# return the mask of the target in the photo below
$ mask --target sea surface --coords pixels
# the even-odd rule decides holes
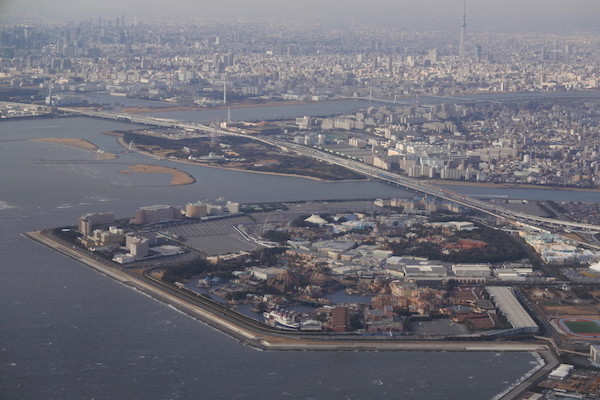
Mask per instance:
[[[79,216],[89,212],[114,211],[118,217],[131,216],[139,206],[155,204],[184,204],[191,201],[221,197],[242,202],[385,197],[415,195],[378,181],[337,183],[223,170],[153,159],[121,149],[113,137],[100,132],[131,127],[127,124],[83,118],[0,121],[0,400],[75,399],[286,399],[490,399],[507,389],[540,363],[534,354],[510,352],[426,352],[258,351],[216,331],[170,307],[21,236],[22,232],[74,224]],[[132,164],[141,162],[171,166],[190,172],[198,181],[188,186],[168,186],[169,176],[160,174],[125,174],[120,172]],[[83,138],[120,157],[115,160],[96,162],[89,152],[67,146],[30,140],[41,137],[62,137]],[[526,199],[531,189],[508,194]],[[572,201],[589,194],[571,191]],[[489,189],[477,187],[479,194]],[[544,192],[551,198],[556,192]]]

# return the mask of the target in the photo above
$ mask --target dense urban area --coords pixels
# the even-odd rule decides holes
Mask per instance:
[[[598,187],[598,128],[599,114],[598,99],[585,97],[585,89],[599,89],[600,37],[550,37],[539,35],[477,37],[463,57],[457,57],[454,38],[442,38],[433,32],[417,33],[371,29],[361,32],[320,28],[212,24],[197,26],[154,24],[123,17],[60,25],[3,27],[0,43],[0,78],[5,98],[40,99],[53,106],[102,105],[101,92],[129,98],[163,100],[177,109],[287,101],[324,101],[342,97],[386,100],[389,104],[378,104],[353,114],[325,118],[301,117],[293,123],[238,128],[249,132],[294,133],[295,129],[306,130],[306,136],[295,140],[350,155],[384,169],[399,170],[412,177],[483,182],[585,187]],[[490,102],[476,96],[471,103],[451,96],[550,90],[555,95],[565,91],[583,91],[583,95],[554,101],[535,101],[535,97],[509,103]],[[42,111],[2,107],[2,117],[34,115]],[[423,100],[407,104],[402,100],[407,96],[423,96]],[[219,158],[223,153],[211,152]]]
[[[588,190],[600,189],[600,35],[484,34],[463,38],[457,50],[456,38],[435,31],[411,32],[391,29],[243,23],[164,24],[126,16],[65,24],[3,25],[0,34],[0,118],[63,118],[80,115],[137,123],[128,130],[108,133],[117,137],[124,149],[164,160],[328,180],[379,179],[418,191],[412,197],[340,199],[306,202],[240,203],[223,199],[189,199],[188,204],[142,205],[129,216],[117,216],[109,210],[99,210],[39,234],[74,258],[85,258],[208,308],[230,322],[277,337],[347,341],[455,342],[544,343],[558,359],[549,375],[540,377],[522,399],[557,398],[565,394],[597,400],[600,386],[600,208],[597,203],[513,200],[500,195],[474,200],[434,185],[453,184]],[[338,101],[356,101],[355,111],[260,121],[241,121],[234,117],[238,109],[254,105],[329,104]],[[226,109],[229,117],[205,124],[148,116],[155,112],[209,109]]]

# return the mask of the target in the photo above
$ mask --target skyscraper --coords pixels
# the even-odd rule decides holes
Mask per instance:
[[[477,45],[476,47],[475,45],[475,50],[474,52],[476,60],[478,63],[481,62],[482,56],[482,47],[481,45]]]
[[[459,50],[459,58],[462,58],[461,59],[465,57],[465,32],[467,24],[466,23],[466,0],[464,0],[463,5],[463,21],[461,29],[460,41]]]
[[[438,61],[438,52],[437,48],[435,48],[430,50],[429,51],[427,57],[428,60],[433,64],[437,63]]]

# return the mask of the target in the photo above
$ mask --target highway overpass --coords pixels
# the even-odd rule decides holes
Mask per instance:
[[[434,186],[427,183],[369,165],[359,161],[335,155],[318,149],[297,144],[270,137],[259,137],[215,128],[198,123],[146,116],[139,116],[130,114],[67,108],[59,108],[60,111],[93,117],[163,127],[177,128],[196,133],[200,132],[205,134],[243,137],[258,141],[275,146],[287,152],[292,152],[344,167],[367,176],[378,179],[458,204],[465,207],[499,218],[517,222],[534,227],[552,229],[578,230],[588,233],[600,233],[600,226],[537,216],[516,211],[505,209],[496,204],[492,204],[470,197]],[[598,246],[588,245],[599,250]]]

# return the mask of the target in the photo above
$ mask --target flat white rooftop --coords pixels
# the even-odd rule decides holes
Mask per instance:
[[[495,286],[488,286],[486,289],[490,295],[496,306],[500,308],[503,313],[515,329],[539,329],[538,326],[528,313],[521,305],[517,299],[511,287]]]

